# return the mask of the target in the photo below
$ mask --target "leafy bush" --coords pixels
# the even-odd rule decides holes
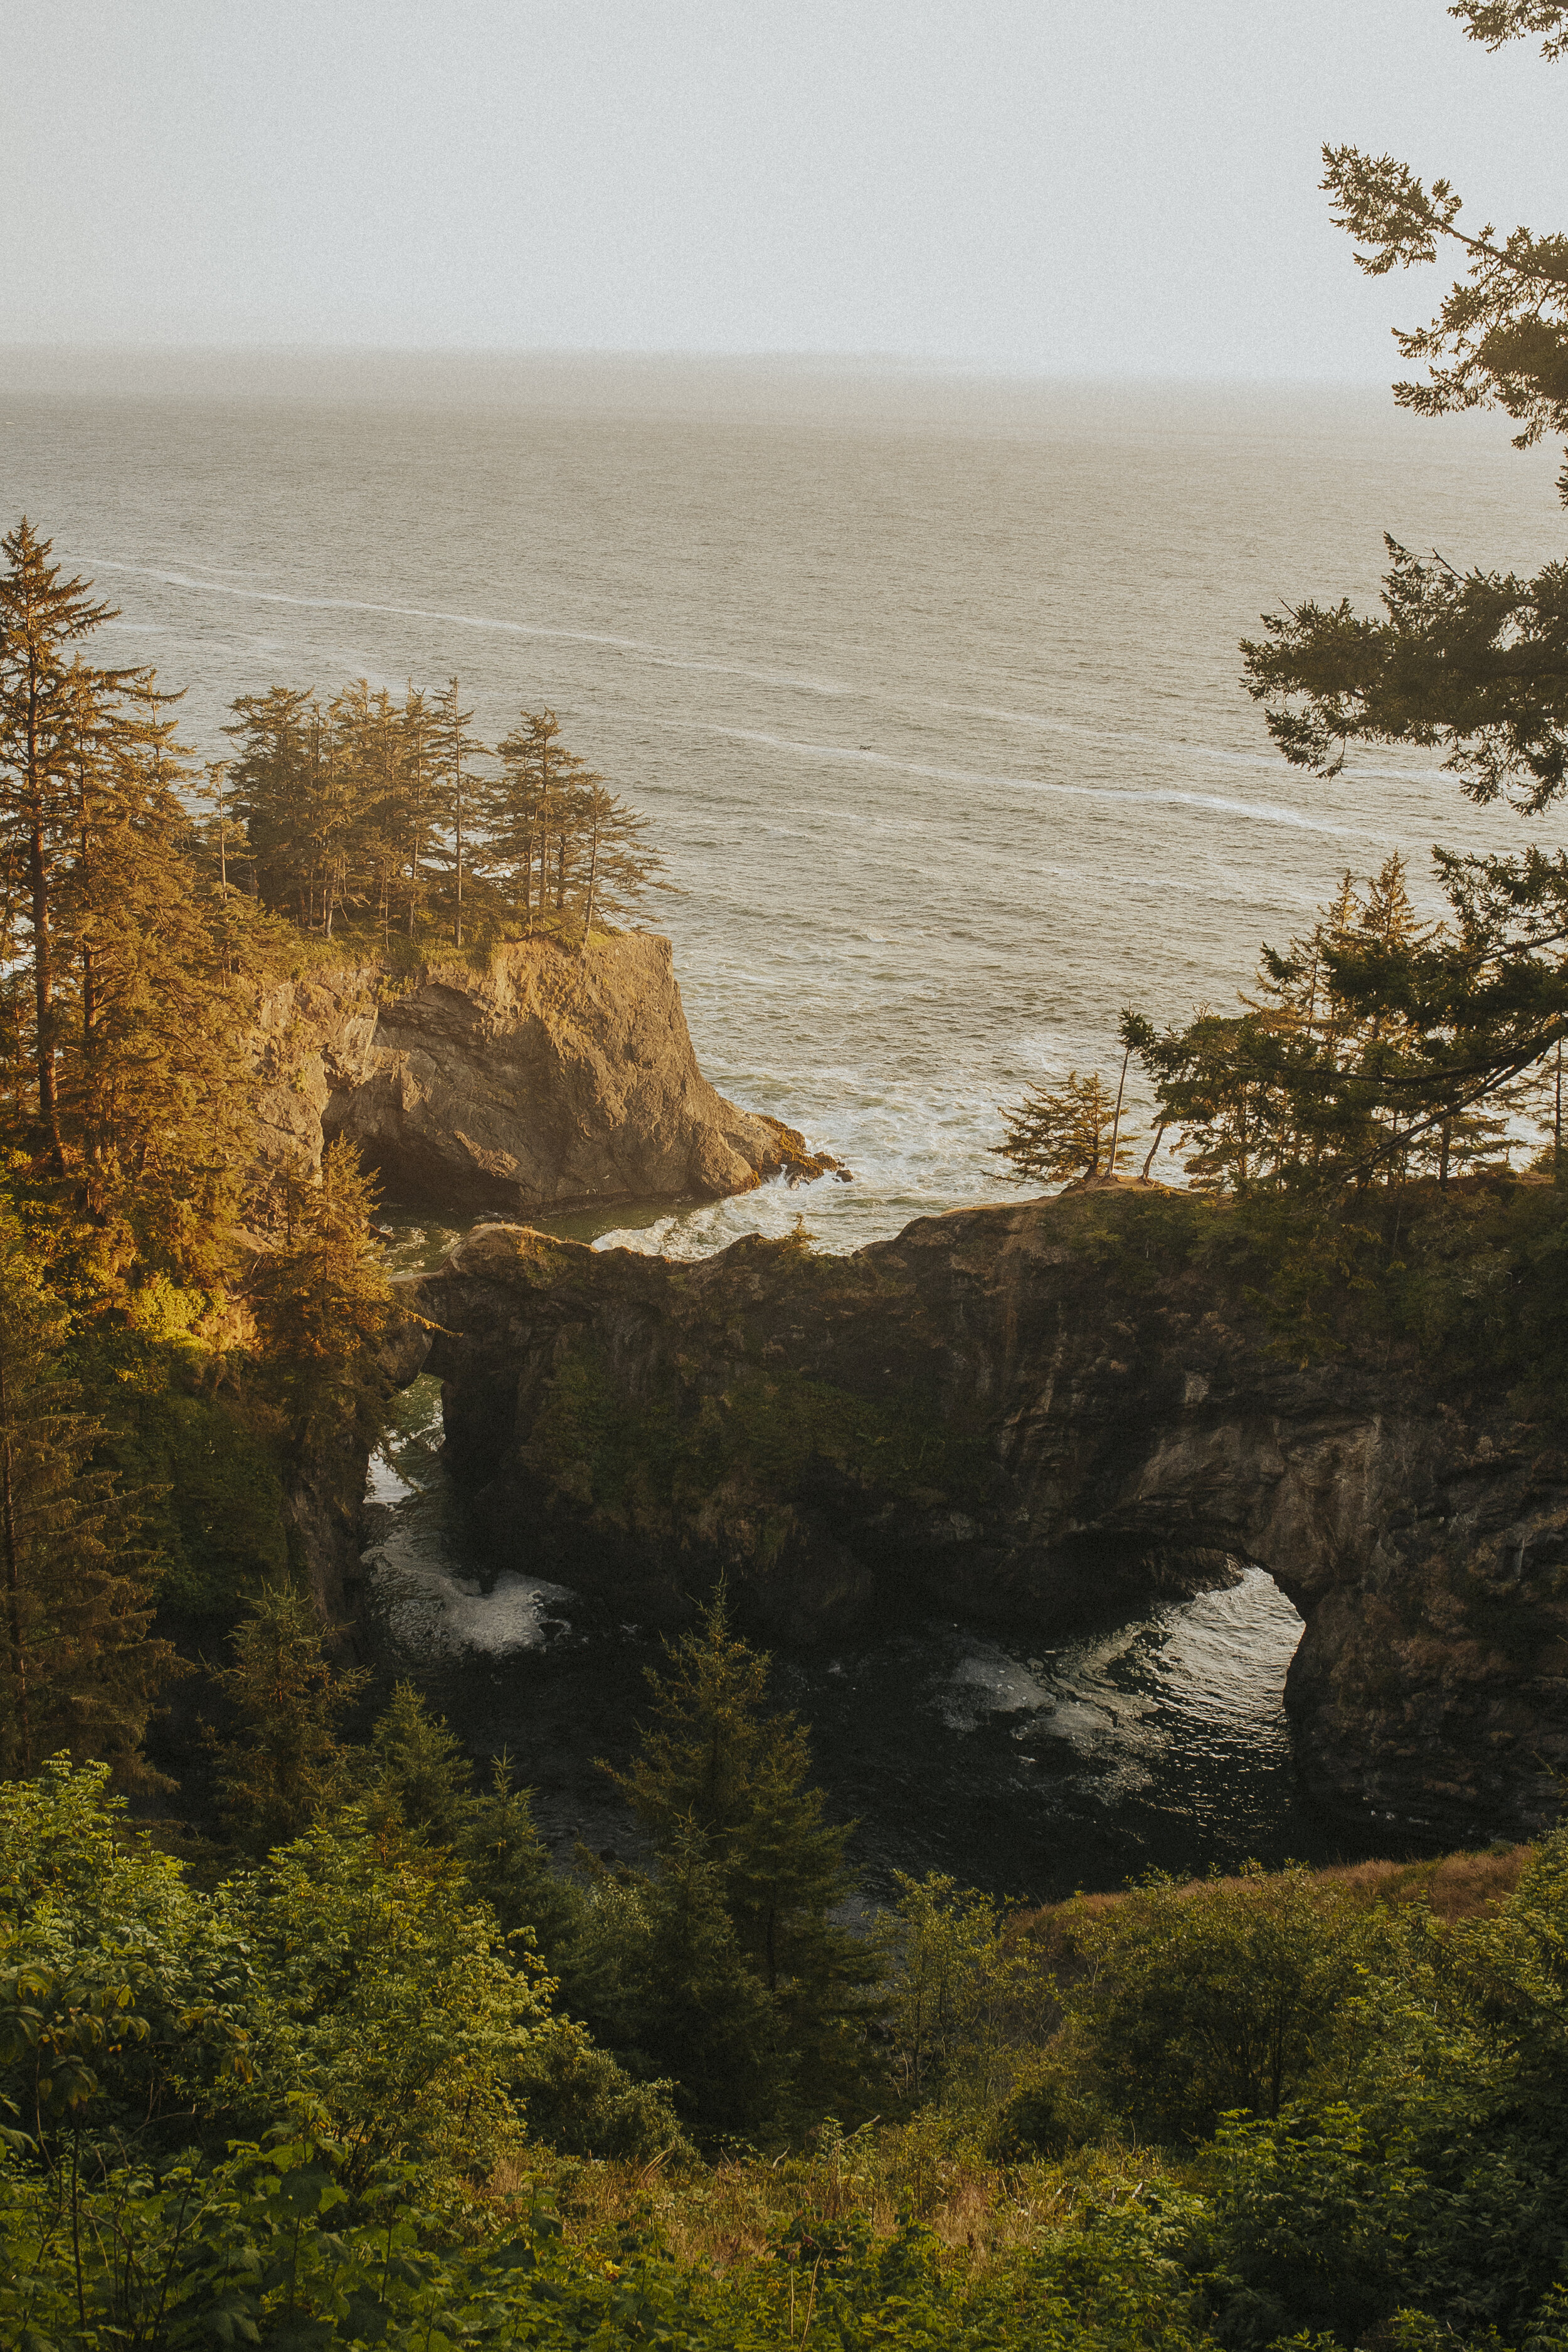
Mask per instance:
[[[1378,1921],[1342,1889],[1298,1867],[1268,1876],[1255,1867],[1239,1879],[1215,1878],[1188,1886],[1157,1875],[1111,1906],[1083,1914],[1075,1937],[1083,1978],[1065,1994],[1067,2053],[1109,2109],[1154,2137],[1195,2141],[1210,2137],[1220,2116],[1235,2109],[1269,2117],[1331,2075],[1352,2021],[1347,2003],[1378,1930]]]

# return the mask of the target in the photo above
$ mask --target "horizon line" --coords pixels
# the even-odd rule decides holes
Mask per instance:
[[[377,362],[393,362],[442,364],[710,366],[808,373],[816,371],[1034,383],[1306,384],[1390,389],[1385,374],[1262,369],[1119,368],[1099,363],[1032,363],[998,357],[924,354],[869,350],[775,347],[761,350],[669,346],[658,349],[612,345],[447,344],[289,341],[144,341],[0,337],[0,362],[68,363],[73,361]]]

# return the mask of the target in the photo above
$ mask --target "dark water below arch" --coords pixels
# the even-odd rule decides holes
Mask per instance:
[[[1245,1863],[1324,1862],[1403,1850],[1373,1823],[1349,1826],[1324,1819],[1299,1787],[1290,1757],[1281,1692],[1301,1622],[1265,1571],[1249,1567],[1236,1587],[1050,1642],[941,1621],[775,1656],[773,1690],[811,1725],[816,1771],[836,1817],[859,1821],[854,1853],[867,1897],[886,1900],[897,1872],[940,1871],[1007,1898],[1036,1900],[1115,1887],[1152,1868],[1193,1874]],[[371,1474],[371,1631],[376,1662],[387,1676],[411,1673],[479,1758],[505,1750],[535,1795],[538,1822],[560,1860],[578,1843],[630,1860],[639,1851],[633,1823],[595,1759],[624,1760],[660,1645],[649,1630],[622,1623],[588,1598],[513,1570],[490,1571],[467,1534],[462,1506],[439,1462],[439,1391],[428,1379],[410,1390]]]

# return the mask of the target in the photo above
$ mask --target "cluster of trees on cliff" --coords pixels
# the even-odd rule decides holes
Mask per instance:
[[[1364,883],[1349,872],[1306,938],[1263,949],[1254,984],[1233,1013],[1201,1008],[1188,1025],[1160,1030],[1135,1010],[1123,1013],[1115,1076],[1071,1071],[1062,1084],[1035,1087],[1005,1111],[1006,1132],[996,1150],[1024,1176],[1060,1183],[1129,1172],[1138,1159],[1146,1178],[1169,1134],[1194,1188],[1241,1196],[1264,1187],[1331,1191],[1364,1185],[1506,1171],[1516,1154],[1555,1181],[1563,1176],[1563,1023],[1549,1020],[1521,1038],[1516,1000],[1541,974],[1483,969],[1473,874],[1456,871],[1476,864],[1437,853],[1452,877],[1453,920],[1421,921],[1410,902],[1404,859],[1396,852]],[[1125,1112],[1127,1071],[1136,1058],[1156,1103],[1152,1129],[1141,1132]],[[1446,971],[1445,1017],[1436,1019],[1414,993],[1414,973]],[[1528,961],[1544,960],[1539,940]]]
[[[235,876],[264,907],[329,940],[347,927],[390,940],[444,937],[458,946],[500,937],[584,940],[593,928],[634,916],[652,889],[668,887],[646,823],[565,745],[553,711],[521,711],[517,725],[490,750],[471,736],[456,677],[437,695],[410,688],[400,701],[357,680],[323,705],[312,690],[279,686],[234,702],[234,758],[210,771],[210,828],[225,877]]]
[[[280,1482],[323,1430],[380,1409],[374,1354],[386,1294],[369,1226],[373,1192],[347,1151],[333,1150],[320,1174],[263,1178],[255,1162],[253,1085],[243,1045],[257,980],[275,967],[279,929],[226,883],[203,845],[165,698],[150,669],[102,667],[89,657],[110,611],[23,520],[0,541],[0,1771],[28,1773],[57,1749],[111,1762],[123,1781],[153,1781],[143,1736],[161,1693],[187,1670],[156,1616],[174,1584],[195,1607],[234,1608],[246,1567],[273,1565],[283,1540]]]

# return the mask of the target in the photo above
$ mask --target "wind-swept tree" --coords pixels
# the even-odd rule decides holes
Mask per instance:
[[[1122,1088],[1109,1087],[1097,1071],[1082,1076],[1073,1068],[1059,1087],[1031,1087],[1017,1103],[1004,1108],[1007,1134],[992,1150],[1013,1164],[1019,1179],[1064,1183],[1088,1181],[1117,1172],[1131,1154],[1135,1133],[1121,1124]]]
[[[1568,782],[1568,566],[1552,562],[1531,579],[1422,558],[1391,540],[1380,615],[1309,601],[1264,621],[1264,635],[1244,644],[1247,684],[1287,760],[1331,776],[1356,742],[1403,744],[1440,750],[1465,793],[1482,805],[1502,801],[1531,818],[1554,806]],[[1385,1074],[1391,1096],[1403,1090],[1410,1115],[1376,1141],[1378,1166],[1471,1116],[1553,1050],[1568,1025],[1568,854],[1534,845],[1506,856],[1436,853],[1437,873],[1454,913],[1443,937],[1370,946],[1340,961],[1339,996],[1363,1021],[1398,1013],[1421,1044],[1412,1068]],[[1425,416],[1497,406],[1518,424],[1517,446],[1568,433],[1568,238],[1559,232],[1464,226],[1462,199],[1446,178],[1426,184],[1402,161],[1342,146],[1324,148],[1325,188],[1368,276],[1432,262],[1449,245],[1468,266],[1427,326],[1396,335],[1401,352],[1427,371],[1394,387],[1397,403]],[[1548,60],[1568,56],[1568,13],[1545,0],[1459,0],[1449,11],[1489,47],[1539,33]],[[1568,503],[1568,467],[1558,485]]]

